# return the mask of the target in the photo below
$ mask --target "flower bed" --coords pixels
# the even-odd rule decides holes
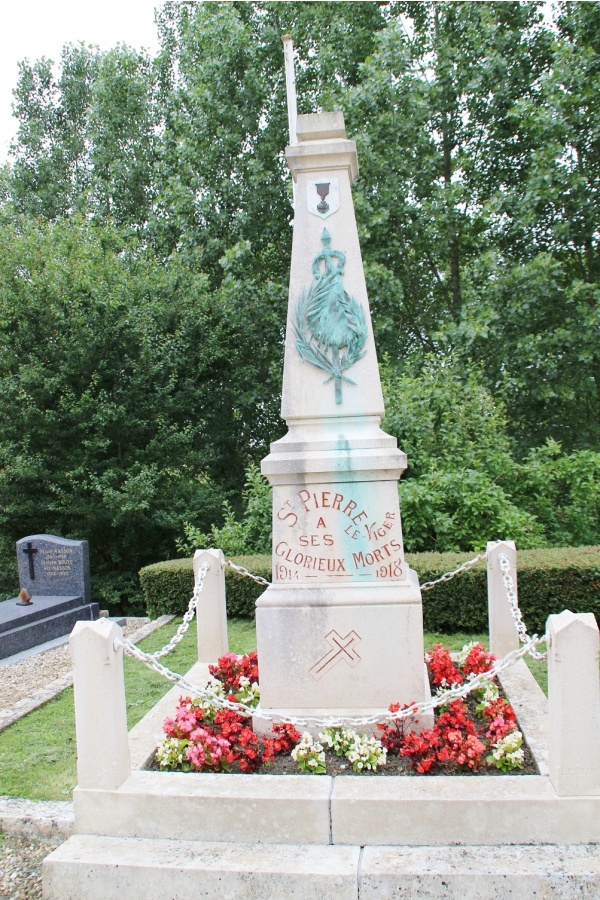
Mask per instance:
[[[325,728],[316,739],[307,732],[301,734],[292,724],[274,724],[269,736],[258,735],[253,731],[250,719],[205,698],[181,697],[173,718],[166,719],[163,727],[165,735],[156,752],[153,768],[197,772],[256,772],[274,774],[420,774],[529,774],[537,772],[533,758],[523,741],[514,712],[494,679],[485,686],[471,692],[466,700],[456,700],[438,709],[433,728],[415,731],[414,720],[393,718],[401,710],[398,702],[390,705],[390,718],[377,726],[374,734],[360,734],[349,728],[335,727]],[[490,669],[496,659],[480,644],[467,645],[455,656],[438,643],[425,657],[433,693],[446,690]],[[257,656],[255,652],[243,657],[227,654],[211,667],[211,687],[218,698],[257,707],[260,697]]]

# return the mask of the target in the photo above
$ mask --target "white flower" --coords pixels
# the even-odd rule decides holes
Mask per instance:
[[[522,767],[524,759],[524,752],[522,748],[522,735],[520,731],[514,730],[498,741],[493,745],[491,756],[495,760],[498,767],[504,769],[518,768]]]
[[[476,646],[477,642],[471,642],[463,646],[462,650],[452,655],[459,666],[462,667],[464,664],[468,655],[473,647]]]

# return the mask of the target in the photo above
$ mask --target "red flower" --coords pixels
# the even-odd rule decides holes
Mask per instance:
[[[466,706],[462,700],[455,700],[441,716],[439,716],[433,729],[424,729],[419,733],[413,732],[406,734],[396,721],[388,725],[377,725],[384,732],[381,739],[391,755],[395,753],[404,757],[415,770],[421,774],[426,774],[443,766],[451,770],[464,768],[475,769],[481,764],[486,747],[480,739],[475,725],[469,717]]]
[[[463,671],[467,676],[470,674],[478,674],[488,671],[492,668],[496,658],[493,654],[487,651],[481,643],[476,643],[470,650],[462,667]]]
[[[257,653],[255,651],[245,656],[239,657],[232,653],[227,654],[219,658],[217,666],[209,665],[209,670],[212,676],[222,682],[226,690],[231,693],[236,693],[240,686],[240,678],[243,676],[249,679],[250,682],[258,682],[258,672]]]
[[[438,686],[444,682],[449,685],[462,683],[464,679],[460,672],[453,662],[449,651],[440,644],[435,644],[433,648],[426,656],[426,660],[432,679],[434,686]]]
[[[293,725],[286,723],[276,723],[272,725],[272,731],[278,736],[270,740],[274,753],[279,754],[286,753],[290,753],[293,748],[301,739],[301,734],[295,729]]]
[[[390,722],[377,724],[376,728],[384,733],[380,737],[382,745],[392,754],[399,754],[406,738],[405,730],[407,723],[417,724],[418,720],[413,717],[409,717],[401,719],[394,719]],[[401,710],[400,703],[392,703],[388,708],[391,713],[395,713]],[[401,707],[405,709],[414,704],[414,701]]]

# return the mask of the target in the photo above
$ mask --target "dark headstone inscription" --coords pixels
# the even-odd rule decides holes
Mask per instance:
[[[91,602],[88,542],[65,539],[51,535],[32,535],[17,541],[17,553],[20,587],[28,590],[31,595],[72,596],[81,597],[85,603]]]
[[[21,590],[18,598],[0,602],[0,660],[59,637],[69,634],[76,621],[97,619],[99,613],[97,604],[91,602],[90,577],[88,542],[65,539],[51,535],[29,535],[18,541],[16,546],[19,577]]]

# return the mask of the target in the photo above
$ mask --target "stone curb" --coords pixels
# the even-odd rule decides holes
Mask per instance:
[[[35,801],[4,796],[0,796],[0,832],[23,836],[49,838],[57,837],[67,839],[73,833],[74,819],[73,803],[69,801]]]
[[[13,706],[5,709],[0,713],[0,732],[11,725],[19,719],[55,697],[64,690],[73,684],[73,674],[70,672],[65,675],[51,681],[45,687],[38,690],[28,697],[22,699]]]
[[[0,733],[8,727],[35,709],[51,700],[73,684],[73,672],[68,673],[50,682],[44,687],[38,690],[31,695],[19,701],[12,707],[6,708],[0,711]],[[130,638],[135,643],[139,642],[161,627],[173,620],[174,616],[170,615],[165,615],[139,628]]]

